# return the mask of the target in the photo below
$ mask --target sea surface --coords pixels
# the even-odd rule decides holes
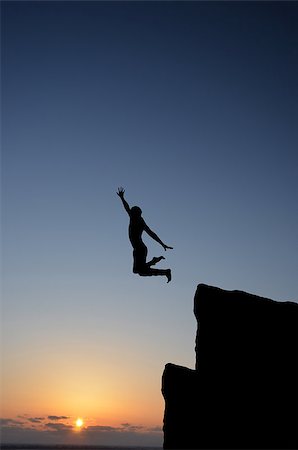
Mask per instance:
[[[84,446],[72,445],[32,445],[22,444],[18,445],[2,444],[0,442],[0,448],[4,450],[162,450],[162,447],[135,446],[92,446],[88,445]]]

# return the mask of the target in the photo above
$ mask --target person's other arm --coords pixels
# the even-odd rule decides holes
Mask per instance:
[[[173,247],[168,246],[162,242],[162,241],[157,235],[157,234],[150,229],[147,224],[145,224],[144,229],[150,237],[160,244],[164,249],[165,250],[169,249],[173,249]]]

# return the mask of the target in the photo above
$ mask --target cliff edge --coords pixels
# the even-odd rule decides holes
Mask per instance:
[[[194,313],[198,323],[196,342],[196,366],[194,370],[171,364],[166,365],[162,379],[162,391],[165,401],[164,426],[164,449],[282,449],[298,449],[298,443],[298,375],[297,370],[298,348],[298,304],[291,302],[279,302],[238,291],[228,291],[201,284],[197,288],[194,300]]]

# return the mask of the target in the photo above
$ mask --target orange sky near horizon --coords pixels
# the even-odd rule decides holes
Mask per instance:
[[[85,422],[116,426],[123,422],[141,423],[146,426],[155,426],[161,423],[164,405],[161,393],[161,380],[152,381],[140,374],[136,373],[136,368],[119,364],[119,368],[115,367],[108,367],[104,364],[83,362],[79,363],[68,355],[68,357],[59,359],[45,357],[27,364],[25,359],[22,364],[19,359],[12,361],[4,369],[3,383],[5,390],[2,394],[2,417],[15,417],[21,414],[28,414],[32,416],[42,416],[52,414],[77,418],[82,416]]]
[[[144,372],[143,368],[146,363],[145,358],[141,361],[142,354],[138,355],[139,359],[139,366],[135,363],[136,354],[129,357],[129,353],[121,356],[119,352],[115,351],[108,356],[95,358],[95,348],[90,345],[85,347],[76,345],[66,346],[57,342],[51,349],[44,347],[44,352],[40,353],[40,342],[36,343],[32,342],[21,354],[17,350],[9,355],[5,355],[6,363],[3,369],[3,385],[5,389],[2,394],[2,417],[15,417],[21,414],[27,414],[37,417],[52,414],[60,416],[81,417],[101,425],[118,425],[123,422],[138,423],[147,426],[156,426],[162,422],[164,403],[161,392],[161,381],[162,367],[157,368],[155,364],[147,364],[148,370]],[[160,373],[160,377],[155,376]]]

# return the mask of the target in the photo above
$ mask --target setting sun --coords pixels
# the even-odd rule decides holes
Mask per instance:
[[[84,422],[83,421],[81,418],[78,418],[75,423],[77,428],[80,429],[83,425]]]

